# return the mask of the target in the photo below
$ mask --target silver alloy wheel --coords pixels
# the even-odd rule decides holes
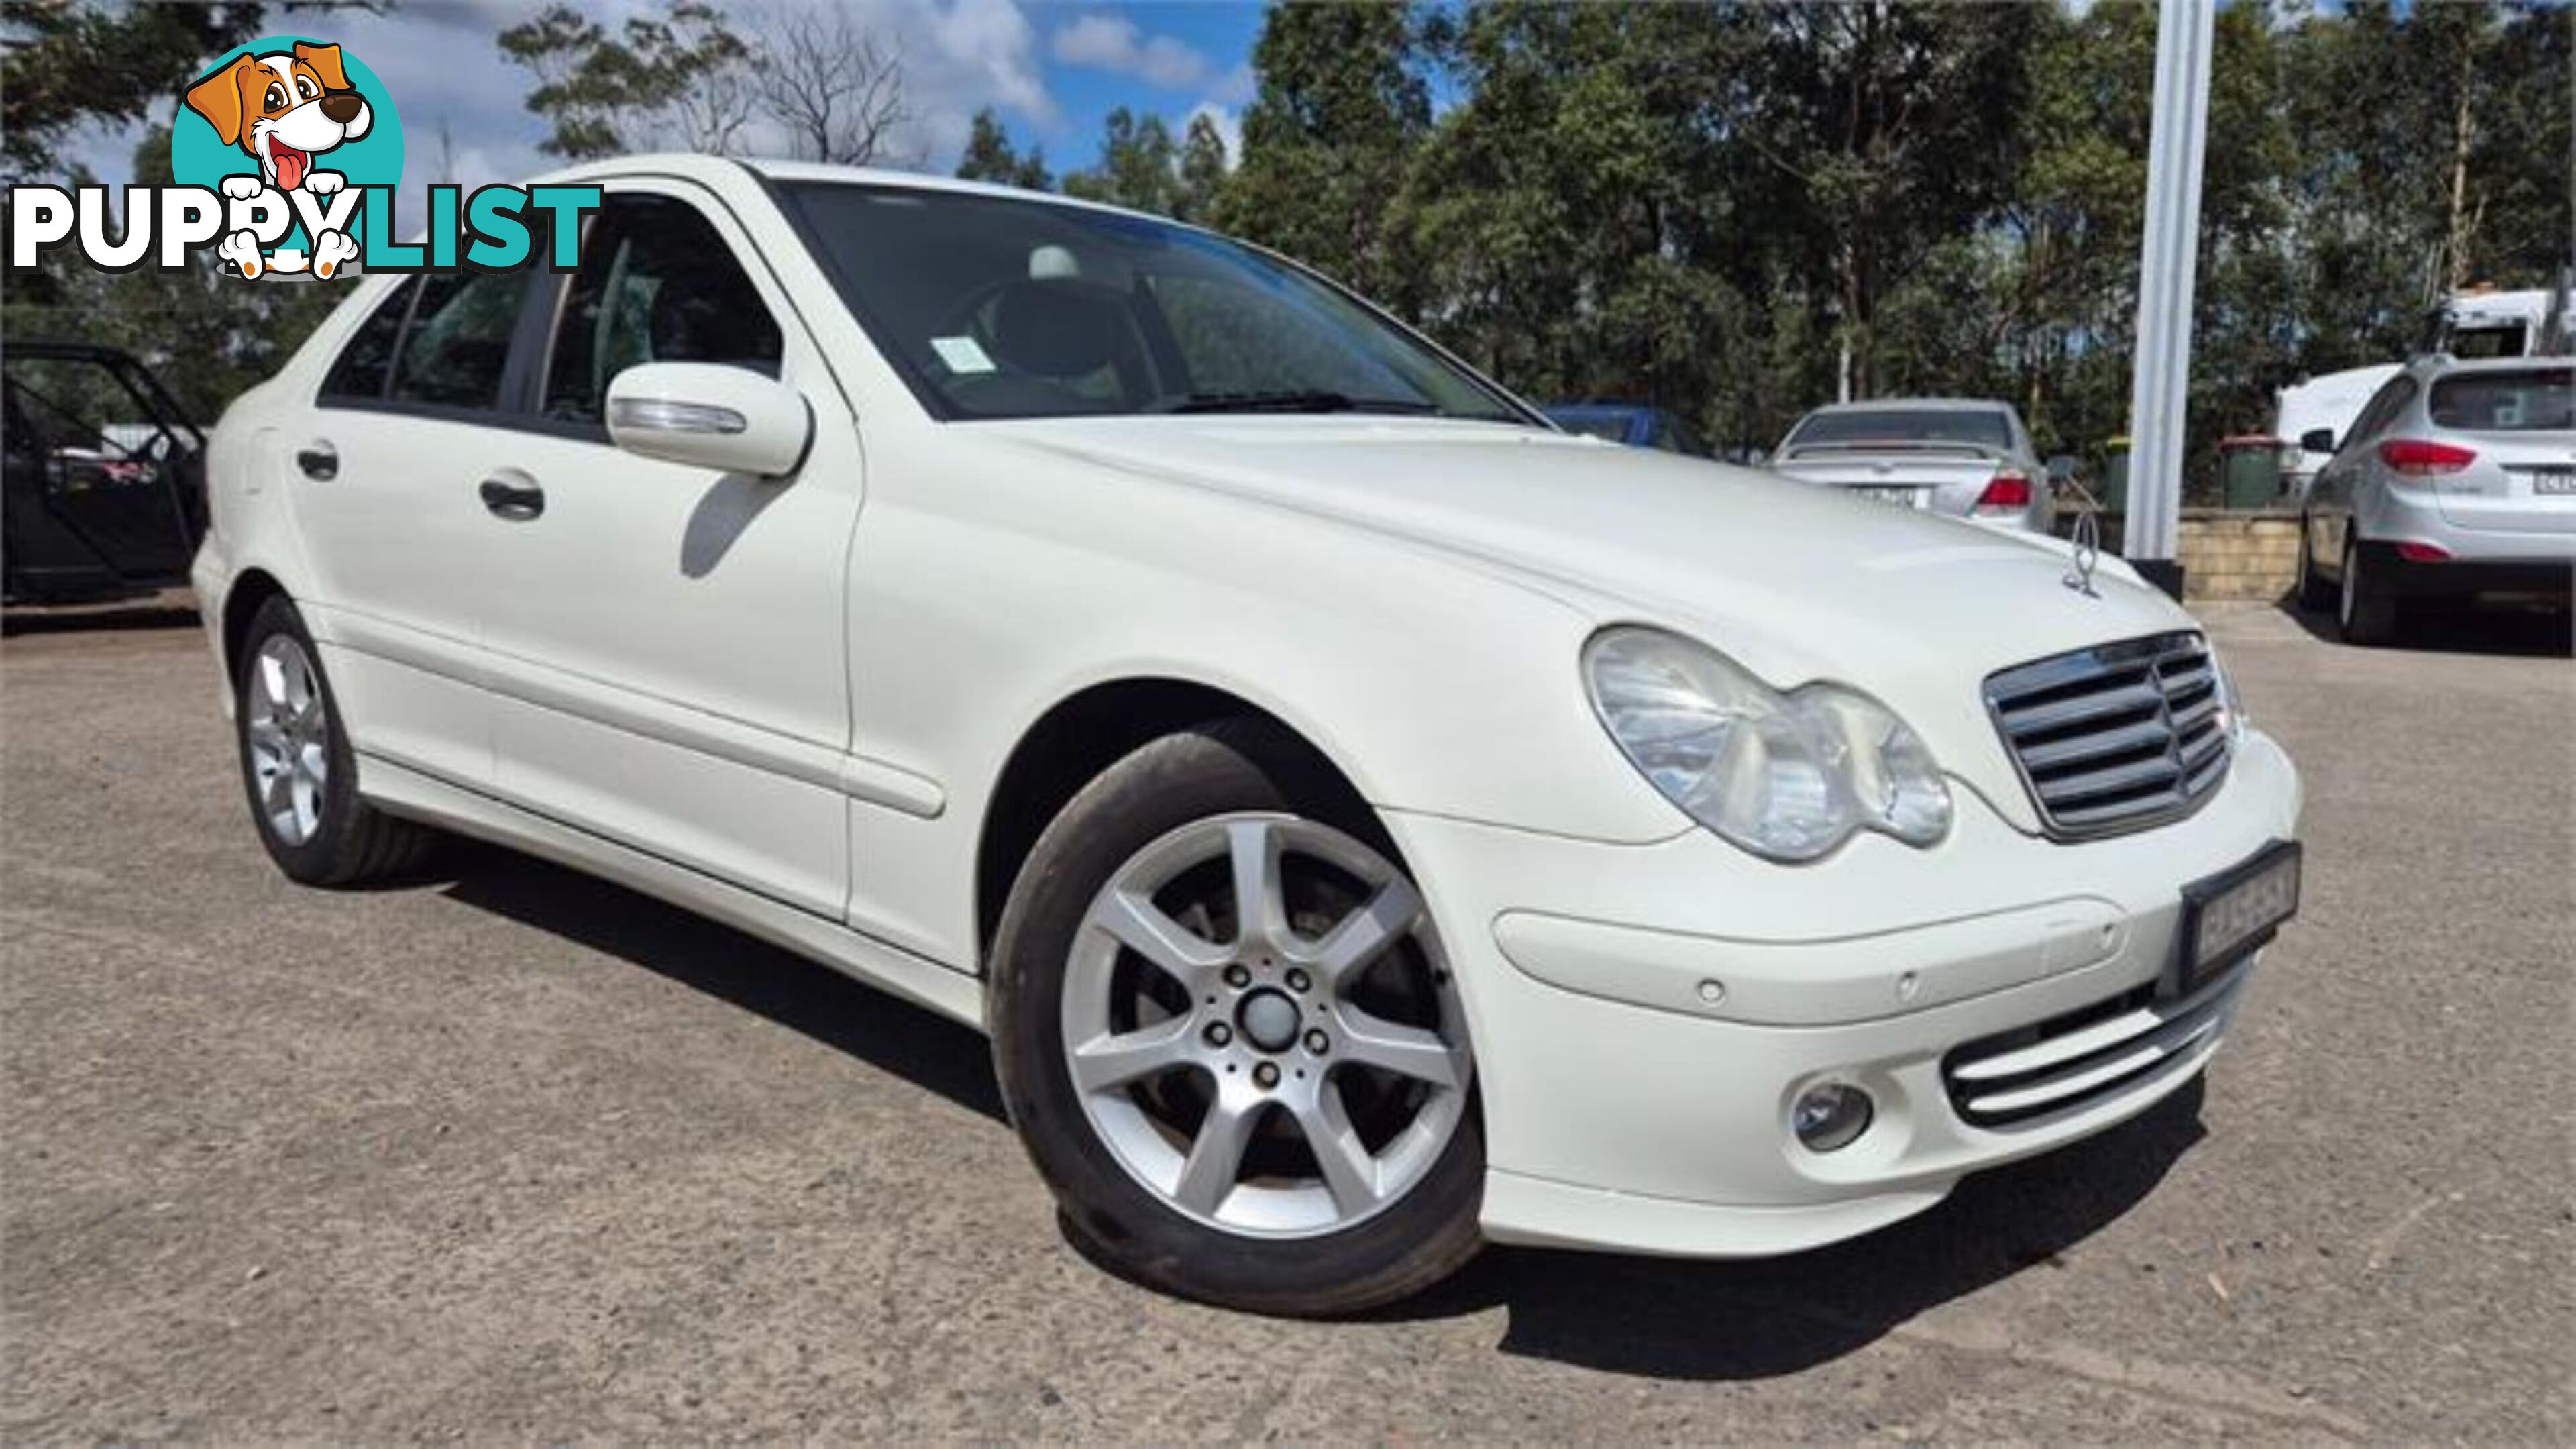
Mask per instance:
[[[1060,1011],[1066,1068],[1092,1128],[1130,1176],[1178,1212],[1220,1230],[1251,1237],[1308,1237],[1347,1228],[1397,1203],[1437,1162],[1464,1116],[1472,1072],[1463,1013],[1434,929],[1417,891],[1391,863],[1352,836],[1294,815],[1253,813],[1209,817],[1166,834],[1125,862],[1093,901],[1071,948]],[[1366,1002],[1430,1020],[1424,1025],[1393,1020]]]
[[[2338,625],[2348,632],[2354,624],[2359,601],[2359,558],[2357,546],[2348,540],[2344,548],[2338,598]]]
[[[263,823],[277,840],[289,846],[303,845],[318,830],[328,772],[330,720],[313,664],[302,645],[290,634],[271,634],[255,655],[243,704],[252,773]]]

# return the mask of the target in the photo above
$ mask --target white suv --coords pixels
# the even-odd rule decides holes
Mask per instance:
[[[2395,635],[2402,609],[2421,602],[2510,594],[2567,600],[2576,589],[2576,358],[2457,359],[2434,355],[2409,363],[2376,392],[2343,439],[2319,428],[2300,440],[2304,451],[2332,454],[2305,496],[2298,573],[2299,601],[2312,608],[2333,607],[2341,637],[2356,644],[2385,644]]]
[[[1347,1311],[1437,1281],[1488,1239],[1718,1256],[1787,1252],[1857,1234],[1934,1204],[1963,1174],[2093,1134],[2175,1091],[2208,1060],[2297,884],[2295,771],[2243,716],[2189,616],[2111,563],[1755,474],[1568,436],[1428,342],[1306,270],[1207,233],[1105,208],[917,177],[679,157],[599,164],[560,177],[605,187],[574,272],[368,278],[284,369],[229,410],[212,443],[214,528],[197,567],[261,840],[291,877],[327,885],[400,870],[436,824],[570,862],[760,934],[988,1033],[1009,1111],[1075,1235],[1100,1258],[1163,1288],[1269,1312]]]

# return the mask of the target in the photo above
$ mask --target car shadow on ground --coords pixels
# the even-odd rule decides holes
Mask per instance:
[[[1382,1323],[1444,1318],[1502,1308],[1508,1320],[1501,1351],[1636,1376],[1717,1380],[1758,1379],[1797,1371],[1857,1350],[1927,1310],[2022,1272],[2062,1269],[2062,1254],[2139,1203],[2203,1134],[2197,1079],[2141,1117],[2086,1142],[1964,1181],[1950,1198],[1922,1215],[1850,1243],[1782,1259],[1727,1263],[1496,1248],[1433,1292],[1369,1316]],[[438,877],[447,897],[584,945],[745,1009],[1004,1124],[985,1043],[977,1033],[808,960],[620,886],[497,847],[457,843]]]
[[[12,608],[0,612],[0,637],[148,629],[195,628],[200,620],[194,608],[185,604],[166,604],[149,599],[111,605],[74,607]]]
[[[602,952],[765,1018],[1004,1124],[1006,1119],[983,1037],[970,1029],[800,956],[626,887],[495,846],[457,840],[446,843],[436,875],[445,896]]]
[[[2394,651],[2567,658],[2576,653],[2576,611],[2539,605],[2498,605],[2476,606],[2441,604],[2402,611],[2394,641],[2384,648]],[[2332,610],[2304,611],[2291,599],[2277,605],[2281,612],[2314,638],[2337,647],[2352,647],[2341,642]]]
[[[1501,1351],[1629,1376],[1710,1381],[1757,1380],[1797,1372],[1857,1351],[1930,1309],[2028,1271],[2064,1271],[2065,1253],[2142,1201],[2205,1133],[2200,1118],[2204,1087],[2197,1077],[2148,1112],[2097,1137],[2034,1159],[1966,1178],[1948,1199],[1915,1218],[1843,1244],[1786,1257],[1727,1262],[1513,1249],[1492,1249],[1452,1281],[1387,1312],[1397,1318],[1437,1317],[1500,1306],[1507,1316]]]

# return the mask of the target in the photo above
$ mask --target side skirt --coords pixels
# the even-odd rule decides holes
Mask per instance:
[[[385,811],[512,847],[615,882],[739,929],[980,1031],[985,1029],[982,983],[977,979],[820,917],[399,764],[380,755],[362,753],[362,796]]]

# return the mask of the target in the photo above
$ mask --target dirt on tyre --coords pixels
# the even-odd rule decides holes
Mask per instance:
[[[438,838],[429,828],[382,813],[357,795],[355,759],[319,652],[292,602],[282,596],[268,599],[255,614],[236,661],[234,684],[237,751],[245,792],[261,842],[283,873],[302,884],[343,887],[399,877],[417,869]]]
[[[1013,1121],[1077,1248],[1114,1272],[1163,1291],[1243,1310],[1308,1317],[1351,1313],[1412,1295],[1449,1275],[1478,1252],[1483,1156],[1465,1018],[1435,926],[1380,826],[1350,788],[1291,736],[1262,722],[1229,721],[1168,735],[1121,759],[1076,796],[1044,832],[1014,886],[995,941],[991,1017],[997,1074]]]

